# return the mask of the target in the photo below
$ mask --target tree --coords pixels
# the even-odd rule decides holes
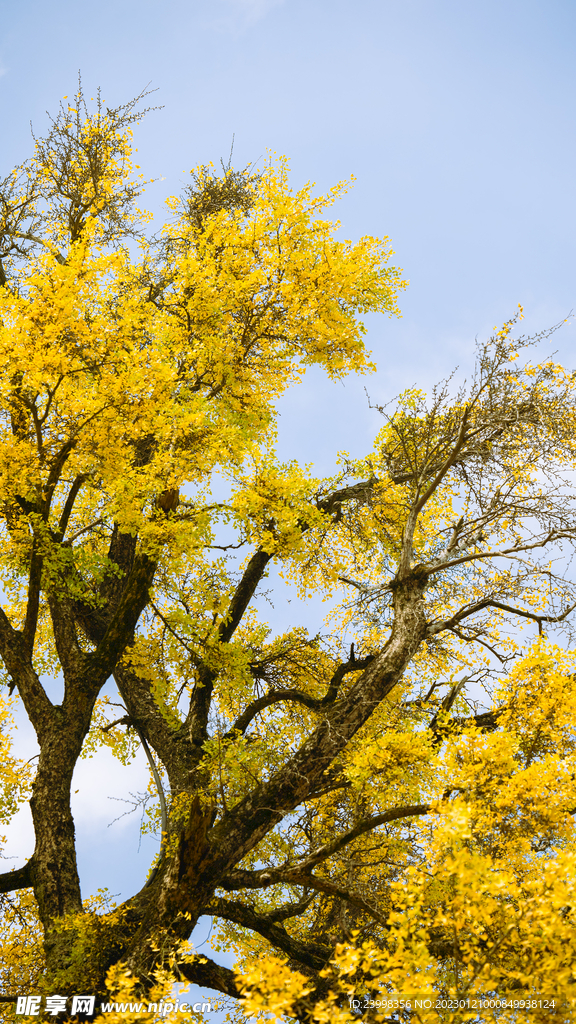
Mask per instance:
[[[401,273],[388,265],[388,240],[336,241],[333,224],[319,217],[346,186],[315,199],[309,186],[293,194],[284,161],[258,172],[198,167],[183,197],[168,199],[169,220],[158,236],[145,238],[146,215],[135,206],[144,185],[132,167],[130,138],[142,98],[114,110],[86,107],[81,88],[27,162],[2,184],[0,335],[2,369],[2,577],[5,599],[0,615],[0,652],[10,696],[1,708],[5,721],[17,693],[36,731],[40,753],[33,774],[4,749],[2,817],[29,796],[37,845],[24,867],[0,875],[4,904],[2,987],[7,998],[30,989],[58,994],[127,992],[143,1000],[175,978],[215,989],[254,1013],[260,1006],[304,1020],[390,1018],[390,1008],[362,1006],[388,992],[531,994],[539,986],[570,996],[574,988],[574,659],[541,636],[522,659],[520,628],[565,626],[575,601],[564,560],[576,537],[570,474],[575,460],[574,377],[553,362],[530,363],[531,339],[512,339],[514,319],[479,349],[476,375],[453,396],[448,381],[427,398],[414,389],[401,396],[364,461],[342,458],[335,476],[322,480],[274,455],[274,402],[313,363],[333,377],[369,367],[360,316],[370,310],[395,314]],[[125,762],[141,745],[149,761],[160,850],[144,887],[118,907],[81,896],[69,793],[74,766],[103,743]],[[256,611],[255,599],[273,567],[300,586],[336,600],[328,634],[311,636],[300,624],[276,637]],[[190,949],[188,936],[203,913],[218,920],[219,940],[238,949],[239,974]],[[472,705],[474,682],[498,683],[485,710]],[[63,701],[52,703],[41,680],[60,673]],[[120,717],[102,690],[113,677],[123,705]],[[210,493],[216,479],[229,487],[222,501]]]

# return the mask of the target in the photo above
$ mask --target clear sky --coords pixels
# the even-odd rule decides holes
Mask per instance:
[[[427,386],[457,366],[469,368],[475,336],[482,338],[523,304],[530,333],[564,319],[576,305],[576,210],[574,173],[576,161],[576,4],[571,0],[248,0],[18,0],[0,0],[0,59],[1,177],[31,152],[30,124],[41,135],[64,94],[72,95],[80,68],[88,97],[101,85],[105,104],[115,107],[147,86],[158,90],[150,100],[164,108],[150,113],[136,133],[140,162],[147,176],[162,179],[149,188],[147,206],[160,216],[163,196],[179,191],[193,165],[228,158],[233,136],[235,166],[256,162],[270,150],[291,157],[295,185],[313,179],[321,190],[354,173],[356,186],[337,206],[344,237],[388,234],[411,287],[401,296],[402,320],[370,319],[368,343],[380,367],[377,377],[329,385],[316,373],[281,403],[281,454],[316,463],[320,471],[330,471],[337,449],[363,455],[380,423],[365,401],[364,385],[375,400],[387,400],[412,383]],[[110,761],[83,762],[79,827],[80,862],[86,894],[103,884],[126,896],[143,880],[149,854],[138,852],[137,822],[105,827],[123,806],[109,802],[145,785],[142,765],[121,779]],[[576,326],[569,322],[553,340],[567,366],[576,368]],[[31,833],[22,817],[17,841],[9,851],[20,858],[30,854]],[[104,827],[105,843],[99,850],[95,844]]]

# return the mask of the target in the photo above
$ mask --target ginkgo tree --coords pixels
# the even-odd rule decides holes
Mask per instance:
[[[167,199],[167,224],[153,237],[138,202],[145,183],[133,161],[130,131],[142,115],[140,99],[114,109],[86,103],[81,89],[60,111],[28,160],[0,186],[0,471],[2,482],[0,653],[8,693],[2,705],[1,815],[4,822],[29,798],[36,842],[25,865],[0,875],[2,916],[0,979],[7,1014],[17,995],[93,993],[109,1020],[157,1019],[148,1002],[175,983],[192,982],[230,998],[233,1014],[316,1021],[498,1017],[507,999],[517,1020],[568,1012],[536,1001],[575,996],[576,667],[572,653],[554,645],[549,631],[568,627],[574,598],[568,560],[574,542],[575,380],[553,360],[532,359],[536,339],[514,338],[515,317],[478,350],[476,371],[458,391],[447,381],[428,398],[413,388],[381,412],[383,426],[363,461],[342,455],[330,480],[275,457],[275,402],[314,363],[334,378],[370,368],[361,315],[396,312],[402,274],[389,265],[389,240],[340,241],[323,213],[347,187],[343,183],[318,199],[309,186],[292,192],[284,160],[246,171],[198,167],[182,197]],[[104,744],[124,763],[142,747],[150,765],[150,825],[160,833],[159,852],[143,888],[115,907],[101,896],[82,898],[70,796],[74,766]],[[321,593],[332,610],[322,633],[310,633],[300,621],[278,636],[263,619],[256,598],[273,570],[303,591]],[[236,971],[194,951],[188,940],[201,914],[215,918],[215,945],[237,951]],[[9,719],[19,700],[36,732],[40,757],[24,766],[10,746]],[[54,675],[63,681],[61,703],[50,700],[44,683]],[[115,1013],[108,1000],[128,995],[135,1008]],[[119,701],[105,695],[113,679]]]

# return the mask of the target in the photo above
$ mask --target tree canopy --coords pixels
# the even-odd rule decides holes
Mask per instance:
[[[1,705],[0,814],[4,823],[29,798],[36,840],[25,866],[0,875],[2,910],[0,981],[8,1021],[16,995],[95,993],[97,1010],[113,997],[144,1006],[106,1014],[107,1020],[158,1019],[147,1003],[189,981],[230,999],[232,1020],[265,1013],[306,1022],[367,1020],[568,1019],[557,1001],[575,997],[576,664],[574,654],[554,641],[576,604],[569,565],[574,540],[575,377],[551,359],[537,362],[537,339],[514,335],[520,312],[477,349],[476,370],[460,387],[442,382],[429,397],[413,387],[380,412],[383,426],[363,460],[342,454],[328,480],[275,455],[275,403],[315,363],[333,378],[372,368],[361,317],[370,311],[396,315],[402,273],[389,265],[389,239],[340,240],[324,213],[348,186],[344,182],[317,198],[310,186],[291,191],[286,161],[270,161],[262,170],[197,167],[183,196],[167,199],[167,224],[151,236],[130,140],[144,97],[113,110],[79,93],[61,109],[30,158],[0,185],[0,576],[0,653],[7,693]],[[104,744],[125,764],[142,747],[150,765],[149,818],[161,841],[145,885],[118,906],[80,891],[70,793],[75,765]],[[257,597],[276,568],[285,580],[327,599],[330,613],[322,632],[311,633],[300,620],[280,635],[265,621]],[[18,699],[33,725],[40,749],[37,763],[23,764],[10,744],[9,714]],[[216,943],[238,955],[235,972],[189,946],[199,916],[214,917]],[[51,701],[44,684],[50,676],[62,681],[62,702]],[[120,710],[104,690],[111,679],[118,689]]]

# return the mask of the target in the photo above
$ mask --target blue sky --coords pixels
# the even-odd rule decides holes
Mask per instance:
[[[0,0],[0,105],[2,176],[31,152],[30,122],[41,135],[63,95],[73,93],[79,68],[89,97],[100,84],[107,106],[127,101],[147,85],[158,90],[150,100],[164,109],[150,113],[136,133],[140,161],[147,176],[161,179],[149,188],[147,205],[160,217],[163,196],[179,191],[193,165],[227,158],[234,136],[234,163],[239,167],[263,158],[268,149],[291,158],[295,186],[312,179],[321,191],[354,173],[357,185],[337,206],[344,237],[388,234],[411,287],[401,296],[402,320],[370,319],[368,343],[380,367],[376,377],[329,385],[316,371],[281,403],[280,452],[330,471],[339,448],[363,455],[380,423],[368,406],[364,386],[375,400],[386,401],[409,384],[429,385],[459,365],[463,374],[470,365],[475,335],[481,338],[523,304],[530,333],[564,319],[576,305],[576,207],[574,181],[576,150],[576,4],[571,0],[239,0],[101,0],[96,4],[78,0]],[[127,896],[145,875],[148,853],[138,853],[137,822],[128,819],[104,830],[119,808],[108,800],[145,786],[142,764],[120,779],[112,762],[83,762],[79,830],[80,861],[87,894],[101,884]],[[570,322],[555,336],[554,345],[569,368],[576,367],[576,327]],[[23,818],[12,852],[20,858],[30,853],[30,833]]]

